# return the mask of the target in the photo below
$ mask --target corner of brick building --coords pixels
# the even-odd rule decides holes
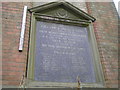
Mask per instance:
[[[88,13],[95,17],[96,19],[96,20],[93,24],[95,34],[98,46],[99,53],[100,55],[100,59],[102,66],[103,71],[105,80],[105,87],[108,88],[118,88],[118,58],[118,14],[115,8],[115,6],[113,2],[86,2],[87,10],[88,8]]]

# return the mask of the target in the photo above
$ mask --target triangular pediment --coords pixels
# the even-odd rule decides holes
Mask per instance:
[[[63,1],[65,2],[53,2],[39,6],[29,9],[30,11],[35,13],[38,14],[42,14],[51,16],[63,18],[70,19],[74,19],[77,20],[75,19],[84,20],[90,21],[90,20],[94,22],[95,20],[95,18],[86,13],[73,5],[71,3],[67,2]]]

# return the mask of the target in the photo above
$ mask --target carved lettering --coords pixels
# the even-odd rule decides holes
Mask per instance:
[[[52,23],[42,22],[37,22],[36,37],[36,46],[35,55],[36,53],[35,60],[35,80],[40,81],[60,82],[77,82],[76,79],[77,76],[80,76],[82,82],[87,82],[87,83],[96,81],[94,71],[92,59],[92,57],[90,45],[88,39],[87,27],[86,29],[85,27],[73,26],[65,25]]]

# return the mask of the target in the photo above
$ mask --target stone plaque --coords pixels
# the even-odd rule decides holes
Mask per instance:
[[[89,43],[88,36],[87,28],[85,27],[73,26],[60,24],[43,22],[38,21],[36,25],[36,39],[35,62],[34,79],[38,81],[53,82],[69,82],[69,83],[73,82],[77,82],[77,77],[79,76],[81,80],[81,82],[87,83],[91,83],[96,82],[95,73],[94,74],[93,58],[91,48]]]

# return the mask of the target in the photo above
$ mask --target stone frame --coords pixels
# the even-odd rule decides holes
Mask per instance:
[[[81,26],[86,27],[88,28],[89,38],[90,44],[91,44],[94,57],[94,65],[96,77],[96,81],[98,82],[94,83],[82,83],[81,86],[84,87],[102,87],[106,86],[104,84],[104,75],[102,70],[102,66],[100,61],[99,52],[97,46],[96,40],[92,23],[95,19],[83,20],[79,19],[81,20],[71,19],[71,18],[69,19],[58,17],[51,16],[46,14],[47,15],[44,15],[40,13],[35,13],[33,9],[32,14],[32,19],[30,35],[30,40],[29,51],[28,60],[27,77],[27,83],[26,87],[38,88],[47,87],[58,87],[62,88],[67,87],[75,87],[73,88],[77,87],[77,82],[75,83],[62,83],[54,82],[56,83],[50,82],[40,82],[34,81],[34,60],[35,56],[33,55],[35,52],[35,43],[36,39],[35,41],[36,25],[36,21],[41,21],[50,22],[66,24],[73,25],[77,25]],[[56,1],[56,5],[58,4]],[[45,4],[48,5],[50,4]],[[84,14],[86,14],[85,12]]]

